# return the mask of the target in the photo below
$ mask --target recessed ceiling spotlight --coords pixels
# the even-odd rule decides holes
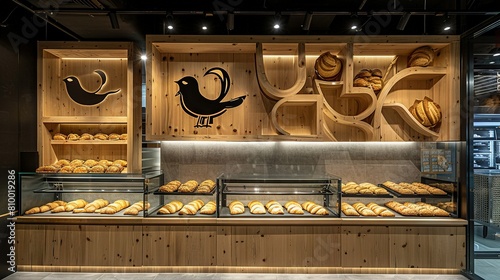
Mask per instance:
[[[141,60],[146,61],[147,59],[147,55],[144,54],[140,56]]]
[[[279,29],[280,27],[281,26],[277,23],[275,24],[274,24],[273,28],[275,29]]]
[[[445,31],[447,31],[451,29],[451,27],[450,26],[446,26],[442,29]]]
[[[169,25],[166,27],[170,30],[173,30],[174,26],[173,28],[173,25]]]
[[[209,28],[205,25],[203,25],[202,28],[202,30],[206,30]]]
[[[358,29],[361,24],[358,18],[357,13],[353,13],[352,15],[351,13],[350,25],[350,29],[358,31]]]
[[[273,28],[276,30],[280,29],[281,25],[280,22],[281,24],[281,14],[280,12],[276,12],[274,18]]]

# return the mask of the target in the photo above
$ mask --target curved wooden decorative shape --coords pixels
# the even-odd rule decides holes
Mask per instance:
[[[256,43],[256,65],[257,79],[260,87],[264,94],[271,99],[277,100],[297,94],[304,86],[306,82],[307,76],[306,70],[306,66],[305,43],[298,43],[298,55],[297,64],[295,68],[297,69],[297,78],[294,85],[287,89],[279,89],[271,85],[265,73],[264,61],[263,56],[263,48],[262,43]]]
[[[369,124],[362,121],[364,119],[375,111],[376,101],[377,99],[372,89],[360,87],[353,87],[353,92],[346,92],[342,82],[331,82],[314,79],[314,91],[320,95],[323,100],[323,114],[331,120],[340,124],[357,127],[365,133],[367,139],[372,140],[374,133],[373,127]],[[331,106],[326,100],[322,91],[322,87],[337,87],[341,91],[340,98],[357,98],[363,100],[366,104],[366,109],[358,115],[352,116],[347,116],[338,112],[334,109]],[[336,139],[328,128],[326,135],[330,138]]]
[[[317,137],[319,133],[320,135],[321,129],[320,123],[322,123],[321,118],[320,112],[322,111],[322,102],[319,95],[313,94],[301,94],[295,95],[289,97],[283,98],[276,103],[273,108],[271,112],[271,121],[277,133],[283,135],[293,135],[284,129],[279,123],[277,117],[278,108],[287,103],[292,103],[296,105],[316,105],[316,115],[315,120],[316,118],[315,126],[316,124],[315,132],[316,130],[316,135],[311,135],[311,137]]]
[[[417,79],[422,80],[444,77],[447,73],[447,69],[444,67],[409,67],[400,71],[388,80],[379,94],[376,109],[374,116],[373,125],[375,129],[375,136],[374,140],[378,140],[381,136],[381,129],[382,111],[383,107],[389,107],[397,111],[404,120],[413,128],[424,135],[437,138],[438,134],[424,127],[414,118],[406,107],[401,104],[395,105],[386,104],[385,101],[391,90],[398,82],[405,80]]]
[[[386,103],[382,105],[385,108],[389,108],[395,110],[402,118],[405,122],[417,132],[425,136],[436,138],[440,135],[436,132],[429,129],[418,122],[411,113],[406,107],[406,106],[400,103]]]

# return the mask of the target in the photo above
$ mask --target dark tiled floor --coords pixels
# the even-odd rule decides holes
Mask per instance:
[[[342,280],[388,280],[392,279],[403,280],[466,280],[466,277],[459,275],[425,275],[403,274],[393,275],[395,274],[378,274],[374,275],[362,274],[261,274],[209,273],[125,273],[61,273],[39,272],[17,272],[4,279],[9,280],[95,280],[112,280],[116,279],[135,280],[197,280],[201,279],[214,280],[274,280],[325,280],[329,279]]]

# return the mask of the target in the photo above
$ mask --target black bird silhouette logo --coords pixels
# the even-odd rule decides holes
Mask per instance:
[[[197,124],[193,127],[211,127],[214,118],[223,114],[230,108],[234,108],[242,104],[246,96],[237,97],[228,101],[222,101],[226,96],[230,88],[230,78],[228,73],[223,69],[219,67],[213,67],[205,72],[204,76],[212,74],[219,78],[221,85],[221,91],[218,97],[212,100],[204,97],[199,88],[198,81],[193,76],[186,76],[175,82],[179,87],[179,91],[175,94],[180,96],[180,102],[184,111],[191,116],[197,118]]]
[[[112,90],[105,93],[99,93],[99,92],[105,84],[107,80],[106,73],[101,70],[95,70],[94,72],[99,75],[101,79],[101,83],[97,90],[91,92],[84,89],[81,84],[79,79],[75,76],[71,76],[67,77],[63,80],[65,84],[67,92],[71,99],[77,103],[83,105],[90,105],[88,106],[96,105],[104,101],[108,95],[118,93],[121,89]]]

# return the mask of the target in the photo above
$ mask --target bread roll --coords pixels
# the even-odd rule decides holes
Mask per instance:
[[[123,171],[123,167],[118,165],[112,165],[110,166],[106,169],[105,173],[121,173]]]
[[[88,173],[90,169],[90,168],[85,165],[80,165],[82,166],[76,167],[77,168],[73,169],[73,173]]]
[[[94,135],[94,139],[99,140],[108,140],[109,138],[110,137],[106,134],[102,133],[98,133]]]
[[[109,133],[108,139],[111,140],[120,140],[120,135],[116,133],[111,133],[110,135]]]
[[[57,133],[53,136],[53,140],[67,140],[67,135],[61,133]]]
[[[170,201],[172,202],[168,203],[161,208],[159,209],[158,214],[173,214],[180,210],[183,206],[184,206],[182,202],[178,201]]]
[[[91,134],[87,133],[83,133],[80,137],[80,140],[93,140],[94,138],[95,137]]]
[[[66,166],[62,167],[59,171],[59,173],[73,173],[73,172],[75,168],[72,166]]]
[[[84,163],[84,161],[79,159],[75,159],[71,161],[70,164],[71,166],[77,168],[75,167],[79,167],[83,165]]]
[[[68,133],[67,140],[73,141],[76,141],[80,139],[80,136],[79,135],[74,133],[70,133],[69,135]]]

